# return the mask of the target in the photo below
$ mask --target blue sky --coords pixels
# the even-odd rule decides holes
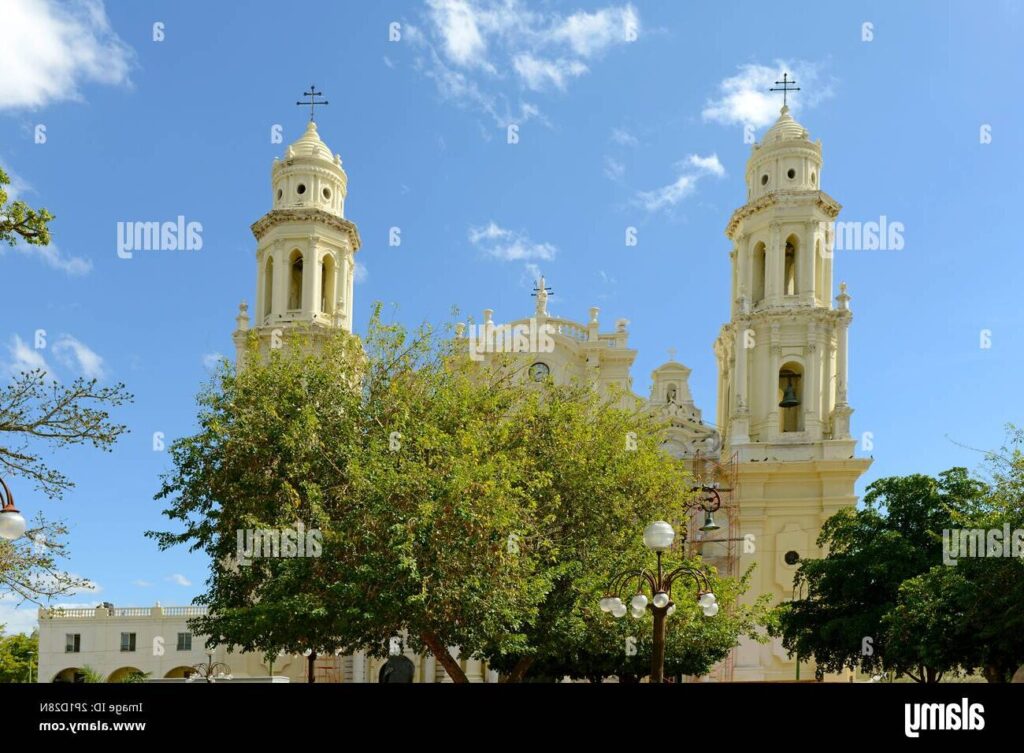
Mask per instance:
[[[445,321],[453,304],[477,318],[488,307],[499,321],[528,314],[533,275],[542,270],[556,293],[549,307],[557,315],[585,320],[589,306],[600,306],[604,329],[627,317],[635,347],[634,388],[643,395],[669,347],[693,370],[690,387],[707,417],[714,416],[715,363],[711,345],[729,312],[727,217],[744,202],[745,123],[762,133],[780,105],[762,84],[786,69],[799,80],[794,115],[824,145],[822,188],[844,205],[842,220],[902,222],[906,246],[900,251],[838,251],[835,268],[853,295],[849,382],[854,434],[872,433],[875,462],[865,479],[976,464],[981,457],[953,443],[996,448],[1006,421],[1021,422],[1020,371],[1024,364],[1019,217],[1024,8],[1011,2],[794,3],[536,2],[306,2],[286,10],[279,3],[0,1],[0,164],[14,176],[19,197],[55,213],[53,249],[3,249],[2,370],[44,362],[62,381],[84,372],[127,384],[137,401],[116,416],[132,429],[111,454],[69,450],[51,459],[78,484],[63,502],[49,501],[25,482],[9,478],[22,512],[66,518],[72,529],[69,570],[95,580],[97,592],[77,595],[74,603],[185,604],[201,590],[208,563],[184,550],[161,553],[141,532],[166,525],[153,498],[169,456],[152,450],[154,431],[170,440],[193,430],[194,397],[217,354],[229,354],[238,302],[253,299],[255,272],[250,224],[270,208],[270,165],[284,147],[270,139],[279,124],[286,144],[300,135],[309,113],[293,104],[313,81],[331,103],[318,117],[320,135],[342,157],[350,180],[346,216],[360,227],[362,278],[356,286],[356,330],[364,328],[372,301],[396,302],[402,322]],[[202,222],[202,250],[116,256],[117,221],[176,220]],[[0,602],[0,621],[24,629],[34,612]],[[390,227],[401,228],[401,246],[387,246]],[[623,243],[628,226],[638,228],[638,246]],[[47,348],[32,348],[39,328],[47,332]],[[518,143],[507,143],[509,124],[518,125]],[[982,330],[991,332],[991,348],[980,348]]]

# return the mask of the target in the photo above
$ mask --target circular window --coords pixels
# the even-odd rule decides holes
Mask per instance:
[[[532,380],[538,382],[544,381],[550,375],[550,370],[546,363],[541,362],[537,362],[532,364],[529,370],[529,375]]]
[[[800,557],[799,553],[793,550],[789,550],[784,555],[784,560],[786,564],[791,566],[796,565],[800,561]]]
[[[767,174],[766,174],[762,176],[761,181],[761,185],[767,185],[769,179]]]
[[[326,200],[330,200],[331,196],[331,192],[329,188],[325,187],[322,191],[323,198]]]
[[[283,190],[279,189],[277,192],[277,199],[279,200],[282,198],[283,194]]]
[[[297,193],[301,195],[305,193],[306,189],[306,188],[305,184],[299,184],[297,187]]]
[[[796,174],[796,173],[795,169],[790,168],[787,173],[787,177],[791,180],[795,178]]]

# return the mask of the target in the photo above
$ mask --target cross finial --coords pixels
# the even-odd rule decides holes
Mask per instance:
[[[677,350],[675,347],[669,347],[667,350],[669,357],[669,361],[675,361],[675,358]]]
[[[326,100],[318,101],[316,98],[324,93],[315,90],[315,85],[311,84],[309,92],[303,92],[303,96],[309,98],[309,102],[298,101],[295,105],[302,106],[310,106],[310,120],[312,123],[315,119],[314,107],[318,105],[327,105],[330,103]]]
[[[788,72],[784,72],[783,80],[774,82],[777,85],[781,84],[781,87],[773,87],[768,90],[772,92],[777,91],[783,91],[784,95],[784,107],[788,106],[787,100],[789,91],[799,91],[800,87],[792,86],[797,82],[788,79]]]

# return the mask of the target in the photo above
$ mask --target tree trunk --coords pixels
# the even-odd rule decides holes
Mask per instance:
[[[307,660],[307,683],[315,683],[315,673],[314,666],[318,655],[315,651],[312,651]]]
[[[432,632],[424,631],[420,635],[421,639],[435,657],[442,665],[453,682],[458,683],[468,683],[468,679],[458,662],[453,658],[447,649]]]
[[[534,661],[534,657],[522,657],[516,664],[510,673],[501,677],[499,683],[517,683],[522,682],[527,672]]]
[[[987,664],[982,669],[982,674],[986,681],[990,683],[1004,683],[1012,679],[1012,672],[1008,673],[999,666],[995,664]]]

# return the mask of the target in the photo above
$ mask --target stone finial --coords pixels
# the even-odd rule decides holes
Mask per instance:
[[[590,319],[590,324],[594,325],[598,325],[598,316],[600,311],[599,307],[590,307],[589,311]]]
[[[465,324],[460,322],[455,325],[455,333],[456,337],[461,339],[464,335],[465,330],[466,326]]]
[[[844,280],[839,286],[840,292],[836,299],[839,303],[839,308],[845,310],[849,308],[849,302],[851,298],[847,291],[847,285]]]
[[[236,318],[236,329],[239,331],[245,331],[249,329],[250,318],[248,312],[248,306],[247,302],[243,300],[239,306],[239,312]]]
[[[493,316],[494,310],[489,308],[484,310],[484,324],[489,325],[493,324]]]

